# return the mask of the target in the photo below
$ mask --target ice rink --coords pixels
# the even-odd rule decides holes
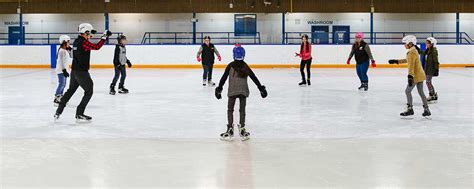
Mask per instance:
[[[94,94],[85,113],[93,117],[92,123],[78,124],[74,120],[75,108],[83,94],[82,88],[75,93],[58,122],[52,121],[55,110],[52,101],[58,78],[52,69],[0,69],[0,119],[1,155],[0,188],[158,188],[406,188],[474,188],[474,107],[474,71],[468,68],[441,68],[440,77],[433,80],[440,102],[430,105],[432,120],[422,118],[422,103],[415,89],[413,93],[415,116],[413,120],[400,120],[399,113],[405,109],[406,68],[382,69],[369,69],[369,92],[358,92],[359,82],[354,69],[314,69],[312,71],[312,87],[299,87],[300,74],[298,69],[253,69],[258,78],[267,88],[269,96],[263,100],[255,86],[249,78],[251,94],[247,102],[247,126],[252,138],[244,143],[239,140],[228,142],[220,141],[218,135],[226,129],[227,97],[217,100],[214,96],[214,87],[202,87],[202,71],[198,69],[129,69],[126,85],[131,94],[110,96],[108,90],[113,75],[113,69],[93,69],[91,73],[94,83]],[[217,83],[224,69],[215,69],[213,81]],[[223,96],[228,91],[225,85]]]

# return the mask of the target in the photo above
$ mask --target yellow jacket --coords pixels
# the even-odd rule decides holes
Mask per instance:
[[[426,76],[421,64],[420,57],[420,56],[416,48],[415,47],[411,47],[408,51],[407,53],[407,57],[408,58],[399,60],[397,61],[401,64],[406,63],[408,64],[408,74],[412,76],[413,76],[415,84],[423,81],[426,80]]]

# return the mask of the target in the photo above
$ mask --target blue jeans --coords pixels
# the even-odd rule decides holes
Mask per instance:
[[[356,68],[357,74],[361,82],[368,82],[368,77],[367,73],[369,68],[369,60],[365,61],[361,63],[357,63],[356,65]]]
[[[66,84],[66,78],[63,73],[59,73],[58,75],[57,73],[58,79],[58,84],[55,95],[56,96],[62,95],[64,91]]]
[[[118,67],[115,67],[115,74],[111,84],[113,86],[115,86],[120,76],[120,78],[119,87],[123,87],[124,85],[125,80],[126,76],[126,70],[125,66],[121,66],[121,68],[119,71]]]
[[[203,80],[213,81],[212,80],[213,64],[214,63],[204,63],[202,64],[203,68]]]

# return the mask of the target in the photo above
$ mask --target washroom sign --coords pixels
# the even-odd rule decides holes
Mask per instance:
[[[333,25],[334,21],[328,20],[311,20],[307,21],[308,25]]]
[[[18,26],[19,25],[19,21],[6,21],[5,20],[4,25],[9,26]],[[28,25],[29,23],[29,21],[23,21],[23,25]]]

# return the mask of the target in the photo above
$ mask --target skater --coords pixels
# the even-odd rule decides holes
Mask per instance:
[[[249,90],[247,80],[249,76],[257,86],[261,94],[262,98],[264,98],[267,96],[267,92],[265,86],[260,84],[260,83],[256,76],[253,72],[251,68],[244,62],[245,52],[244,48],[237,43],[233,50],[234,61],[227,66],[218,86],[215,90],[215,95],[218,100],[222,98],[221,94],[225,83],[229,76],[228,99],[228,107],[227,116],[228,118],[227,131],[221,134],[221,139],[226,140],[231,140],[234,134],[233,117],[234,107],[237,99],[239,99],[240,107],[240,124],[238,124],[239,134],[243,140],[249,139],[250,133],[246,131],[245,127],[246,105],[246,100],[249,95]]]
[[[210,43],[211,38],[209,37],[211,36],[205,36],[204,38],[204,42],[201,46],[197,54],[197,61],[200,62],[202,61],[203,71],[203,86],[209,85],[210,86],[215,86],[215,84],[212,80],[212,74],[215,58],[214,54],[216,54],[218,58],[218,61],[221,61],[221,57],[218,51],[215,47],[214,44]]]
[[[411,93],[415,86],[416,86],[419,94],[422,100],[424,109],[422,116],[428,118],[431,114],[429,109],[427,100],[423,90],[423,81],[427,78],[423,70],[420,60],[419,49],[416,45],[417,41],[416,37],[412,35],[406,35],[402,40],[406,49],[408,49],[406,59],[396,60],[393,59],[388,61],[390,64],[394,64],[407,63],[408,65],[408,85],[405,91],[407,98],[407,110],[399,114],[403,118],[411,118],[414,114],[412,101],[413,101]]]
[[[89,41],[96,32],[93,28],[91,24],[87,23],[81,23],[78,28],[80,34],[75,40],[73,44],[73,58],[71,75],[69,87],[64,95],[61,100],[55,114],[55,119],[59,119],[67,103],[75,92],[80,86],[84,91],[84,95],[79,105],[77,106],[76,115],[75,117],[77,121],[89,121],[93,118],[84,114],[85,109],[92,96],[93,92],[93,81],[88,71],[90,67],[90,56],[91,50],[99,50],[103,46],[105,42],[112,33],[106,30],[103,34],[101,40],[96,44],[94,44]]]
[[[59,103],[63,95],[63,92],[66,85],[66,80],[68,76],[69,78],[69,74],[67,70],[69,63],[71,59],[71,51],[72,49],[69,44],[70,38],[69,36],[65,35],[61,35],[59,39],[60,45],[60,46],[57,53],[57,61],[56,68],[55,70],[58,77],[58,85],[55,93],[55,97],[53,101],[56,106],[59,106]]]
[[[301,38],[301,42],[300,51],[299,53],[295,53],[296,55],[297,56],[301,58],[300,69],[302,80],[298,85],[301,86],[311,85],[310,76],[311,78],[311,66],[312,58],[311,54],[312,52],[312,48],[311,44],[308,39],[308,35],[304,34]],[[307,73],[307,79],[306,79],[304,71],[305,67],[306,65]]]
[[[120,81],[118,89],[118,93],[125,94],[129,92],[129,90],[124,87],[124,83],[126,78],[126,69],[125,65],[127,65],[131,69],[132,65],[126,55],[126,50],[125,45],[127,44],[127,40],[125,35],[120,35],[117,37],[118,43],[115,47],[115,50],[113,62],[114,66],[115,74],[111,84],[110,85],[110,90],[109,94],[114,95],[116,94],[115,87],[116,83],[120,75]]]
[[[426,45],[427,49],[426,50],[422,55],[422,62],[424,66],[425,64],[424,70],[426,74],[426,84],[429,90],[429,96],[427,100],[430,103],[434,103],[438,100],[438,96],[436,91],[435,90],[433,85],[432,82],[433,77],[437,77],[439,74],[439,66],[438,55],[438,51],[436,47],[437,41],[436,39],[432,37],[428,37],[426,40]]]
[[[347,60],[347,64],[349,65],[352,58],[355,54],[356,66],[356,71],[361,83],[361,86],[357,89],[367,91],[368,89],[368,78],[367,74],[369,67],[369,60],[371,63],[372,67],[376,67],[376,64],[371,52],[369,45],[364,41],[364,35],[362,32],[358,32],[355,36],[355,42],[352,47],[349,57]]]

